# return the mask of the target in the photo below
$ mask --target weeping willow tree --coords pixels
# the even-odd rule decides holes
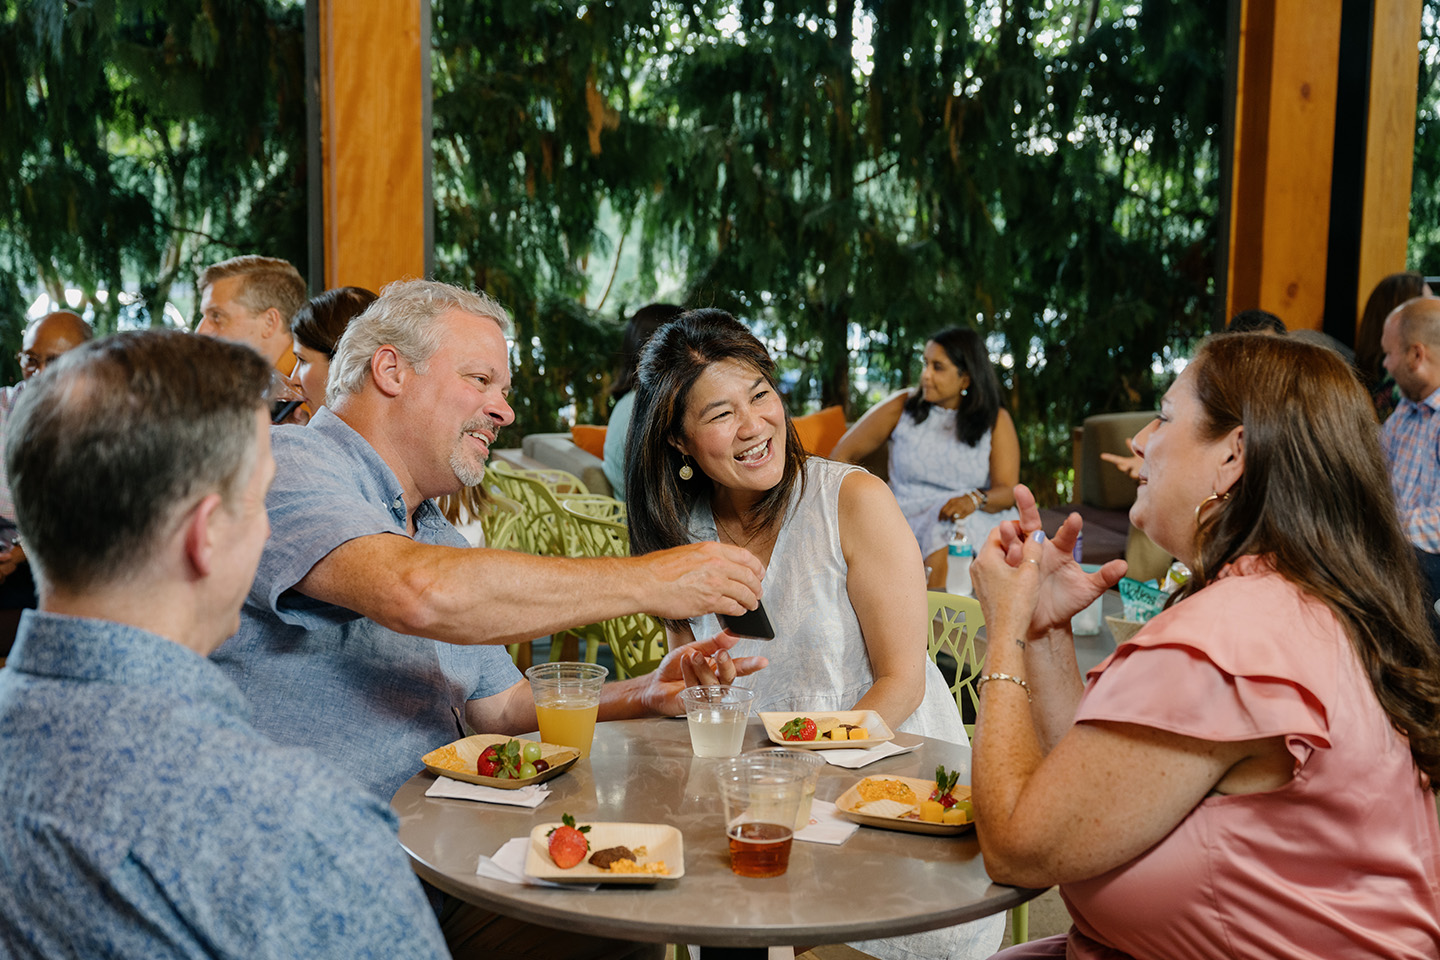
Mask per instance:
[[[619,260],[624,244],[633,245],[641,276],[677,275],[690,305],[717,305],[752,323],[772,343],[787,373],[792,407],[843,402],[856,413],[879,389],[908,381],[925,334],[953,324],[974,325],[990,338],[1025,445],[1026,478],[1055,494],[1068,454],[1069,427],[1088,413],[1154,403],[1156,358],[1198,336],[1211,323],[1223,65],[1224,7],[1159,0],[1144,2],[865,3],[860,0],[563,4],[534,8],[436,0],[436,116],[439,258],[453,278],[489,287],[518,309],[521,400],[528,427],[554,427],[556,410],[584,419],[604,419],[596,397],[613,362],[617,313],[583,308],[590,257]],[[621,212],[616,231],[600,229],[606,210]]]
[[[6,108],[0,136],[0,335],[10,378],[25,307],[21,291],[47,290],[56,301],[77,288],[102,333],[124,323],[163,323],[160,310],[176,283],[192,284],[199,270],[215,259],[257,251],[285,257],[305,269],[306,220],[303,8],[259,0],[111,0],[2,0],[0,19],[0,95]]]

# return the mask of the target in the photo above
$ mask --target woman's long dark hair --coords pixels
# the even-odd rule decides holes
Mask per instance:
[[[639,309],[627,323],[623,336],[621,364],[610,389],[610,401],[617,401],[634,387],[641,351],[657,329],[685,312],[683,307],[665,303],[653,303]]]
[[[962,443],[973,448],[994,426],[1001,406],[999,383],[981,337],[975,331],[962,328],[949,328],[933,334],[927,341],[939,345],[960,372],[969,374],[971,382],[956,411],[956,439]],[[924,400],[923,392],[918,386],[904,404],[904,408],[918,424],[927,418],[933,405]]]
[[[1208,586],[1225,565],[1247,554],[1267,557],[1281,575],[1327,605],[1345,627],[1381,705],[1397,730],[1408,737],[1412,755],[1433,789],[1440,784],[1440,652],[1428,622],[1423,588],[1414,552],[1400,527],[1369,398],[1345,360],[1329,349],[1289,338],[1246,334],[1218,334],[1207,339],[1190,365],[1203,414],[1202,435],[1214,440],[1243,425],[1244,471],[1225,500],[1209,510],[1197,529],[1194,571],[1173,602]]]
[[[333,360],[336,347],[348,324],[378,298],[376,294],[366,288],[347,286],[327,290],[308,301],[297,311],[291,321],[291,331],[303,346],[321,353]]]
[[[1399,305],[1422,294],[1426,282],[1419,273],[1398,273],[1387,276],[1378,282],[1366,302],[1359,325],[1355,347],[1357,366],[1368,387],[1373,388],[1384,378],[1385,372],[1382,367],[1383,353],[1380,345],[1385,318]]]
[[[710,478],[697,468],[689,480],[680,480],[679,471],[686,461],[673,442],[684,440],[684,420],[692,386],[711,364],[732,359],[756,370],[779,395],[772,360],[758,338],[726,311],[710,308],[687,312],[654,333],[641,355],[626,453],[626,495],[632,554],[639,555],[688,543],[690,510],[699,499],[713,496],[714,486]],[[804,491],[804,454],[787,409],[785,413],[786,446],[782,479],[742,518],[745,531],[758,530],[780,521],[798,482]]]

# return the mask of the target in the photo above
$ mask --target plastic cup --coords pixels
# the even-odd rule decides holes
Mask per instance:
[[[1072,635],[1094,635],[1099,633],[1101,628],[1102,606],[1103,595],[1098,597],[1087,607],[1072,617]],[[1089,574],[1100,570],[1100,565],[1088,564],[1081,564],[1082,569]]]
[[[698,757],[734,757],[741,751],[750,706],[755,694],[749,689],[730,686],[693,686],[682,691],[680,698],[685,707],[688,727],[694,754]]]
[[[593,737],[602,687],[609,672],[603,665],[580,662],[553,662],[532,666],[525,671],[531,685],[542,742],[576,748],[582,757],[588,757]]]
[[[794,766],[802,772],[804,777],[802,796],[795,822],[795,829],[797,833],[810,824],[812,807],[820,770],[826,765],[817,751],[798,750],[784,747],[773,747],[747,752],[744,756],[769,757]]]
[[[783,875],[787,870],[796,819],[804,787],[804,772],[797,766],[773,758],[745,755],[722,761],[717,777],[724,808],[732,871],[742,877],[765,878]]]

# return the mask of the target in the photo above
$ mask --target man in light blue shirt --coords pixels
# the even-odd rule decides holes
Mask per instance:
[[[432,499],[479,483],[498,430],[511,423],[507,313],[487,296],[429,280],[392,283],[345,331],[330,368],[325,407],[305,428],[277,427],[272,434],[278,474],[266,501],[273,530],[236,634],[214,655],[251,700],[257,725],[280,742],[313,746],[385,800],[421,767],[420,756],[471,731],[517,734],[537,729],[533,695],[502,645],[641,611],[679,620],[715,611],[737,614],[758,604],[763,567],[747,550],[711,542],[635,558],[571,559],[471,548],[437,510]],[[764,658],[729,658],[735,637],[678,647],[648,676],[604,684],[599,719],[684,713],[677,694],[696,682],[725,682],[764,666]],[[442,919],[450,947],[494,957],[618,957],[651,952],[647,946],[563,935],[468,911],[456,923],[453,900]]]
[[[40,584],[40,611],[27,614],[0,685],[0,957],[440,958],[447,954],[435,919],[395,837],[396,821],[388,808],[309,750],[278,746],[249,725],[241,693],[207,657],[233,630],[269,529],[263,500],[273,472],[264,404],[269,367],[250,349],[177,332],[129,332],[76,349],[28,387],[12,416],[6,461],[20,525]]]

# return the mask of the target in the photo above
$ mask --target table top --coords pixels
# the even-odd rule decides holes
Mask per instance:
[[[1040,893],[993,884],[986,875],[973,831],[940,837],[861,827],[841,846],[795,841],[787,874],[771,879],[740,878],[731,872],[720,802],[713,780],[716,761],[693,757],[685,722],[659,718],[598,724],[591,756],[548,783],[552,794],[536,810],[423,796],[435,778],[422,770],[401,787],[391,802],[400,819],[399,837],[420,876],[453,896],[537,924],[638,941],[683,942],[735,947],[827,943],[890,936],[947,926],[1002,912]],[[528,835],[535,824],[557,821],[566,812],[583,822],[627,821],[668,823],[682,830],[685,846],[685,876],[652,886],[611,886],[589,891],[523,886],[476,876],[478,857],[492,854],[509,839]],[[920,743],[919,750],[852,770],[825,764],[817,786],[816,799],[831,801],[864,776],[876,773],[928,777],[941,762],[968,780],[969,748],[919,736],[896,734],[897,744]],[[770,745],[760,724],[752,719],[746,732],[745,750]]]

